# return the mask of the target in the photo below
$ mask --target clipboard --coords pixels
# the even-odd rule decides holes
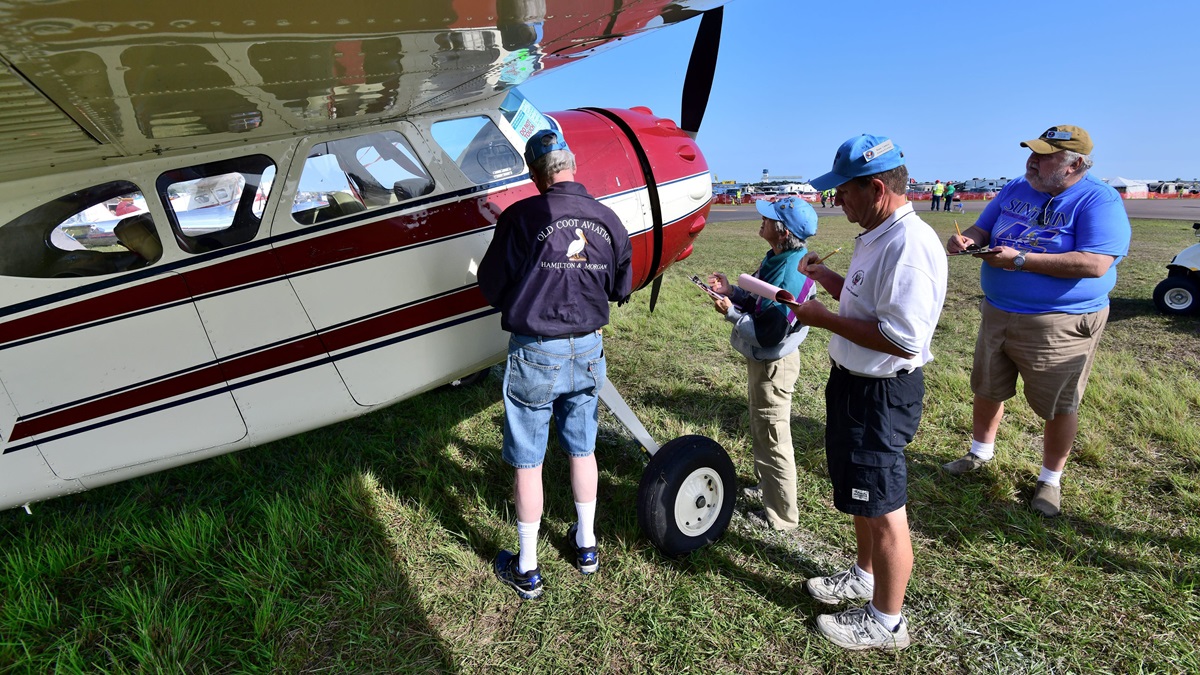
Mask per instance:
[[[994,248],[981,248],[971,249],[969,248],[962,251],[951,253],[947,251],[947,256],[950,257],[968,255],[986,255],[998,253],[1000,249]]]
[[[690,279],[692,283],[705,292],[710,297],[714,300],[718,300],[724,298],[725,296],[715,292],[709,285],[705,283],[696,275],[692,275]]]

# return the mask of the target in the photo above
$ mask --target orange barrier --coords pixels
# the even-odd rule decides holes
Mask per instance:
[[[1149,192],[1144,197],[1129,195],[1122,193],[1123,199],[1162,199],[1166,200],[1183,199],[1200,199],[1200,194],[1193,194],[1189,193],[1181,196],[1178,194],[1164,194]]]

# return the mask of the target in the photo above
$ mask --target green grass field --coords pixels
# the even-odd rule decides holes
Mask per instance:
[[[1011,404],[997,443],[998,458],[978,473],[955,480],[938,467],[966,451],[970,426],[969,373],[980,297],[977,260],[950,259],[950,288],[928,373],[923,429],[909,448],[910,514],[916,559],[906,604],[914,645],[897,654],[845,652],[816,636],[812,620],[825,609],[802,591],[805,577],[845,569],[854,558],[851,521],[831,508],[823,452],[827,333],[815,331],[804,345],[793,420],[803,526],[788,535],[753,528],[740,504],[724,539],[680,562],[662,558],[638,532],[634,502],[644,459],[637,445],[606,411],[601,417],[600,573],[585,579],[572,569],[563,534],[575,517],[563,457],[552,448],[546,468],[547,500],[539,554],[548,589],[539,601],[523,602],[491,576],[490,561],[499,548],[516,546],[510,472],[498,456],[501,436],[500,372],[466,391],[435,391],[368,416],[265,446],[102,489],[0,514],[0,671],[22,673],[733,672],[737,673],[926,672],[1198,672],[1200,540],[1200,319],[1160,317],[1149,298],[1172,255],[1194,241],[1188,222],[1135,220],[1132,253],[1121,265],[1111,316],[1082,413],[1081,431],[1064,479],[1064,518],[1045,521],[1026,507],[1040,461],[1040,422],[1020,399]],[[743,360],[728,345],[728,327],[685,279],[691,273],[752,271],[765,250],[754,222],[711,225],[701,236],[694,255],[668,271],[657,310],[647,313],[648,292],[615,311],[607,334],[610,377],[659,442],[690,432],[711,436],[731,452],[742,486],[751,482]],[[827,264],[844,272],[857,228],[841,218],[823,218],[812,250],[845,249]],[[921,213],[944,237],[975,215]]]

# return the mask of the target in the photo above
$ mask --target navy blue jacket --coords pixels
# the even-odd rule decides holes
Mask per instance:
[[[551,337],[597,330],[609,322],[609,302],[623,300],[631,293],[631,247],[625,226],[612,210],[589,195],[581,184],[574,182],[557,182],[546,193],[515,202],[500,215],[493,239],[478,269],[480,289],[489,303],[501,310],[501,325],[506,332]]]

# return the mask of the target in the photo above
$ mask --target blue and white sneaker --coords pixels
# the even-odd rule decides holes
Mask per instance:
[[[598,571],[599,564],[597,547],[593,546],[584,548],[578,546],[577,539],[578,523],[573,523],[567,531],[568,540],[572,549],[576,553],[575,566],[583,575],[593,574]]]
[[[538,567],[523,574],[518,571],[519,555],[507,550],[501,550],[497,555],[493,563],[494,571],[498,579],[515,590],[522,599],[528,600],[538,598],[543,592],[543,581]]]

